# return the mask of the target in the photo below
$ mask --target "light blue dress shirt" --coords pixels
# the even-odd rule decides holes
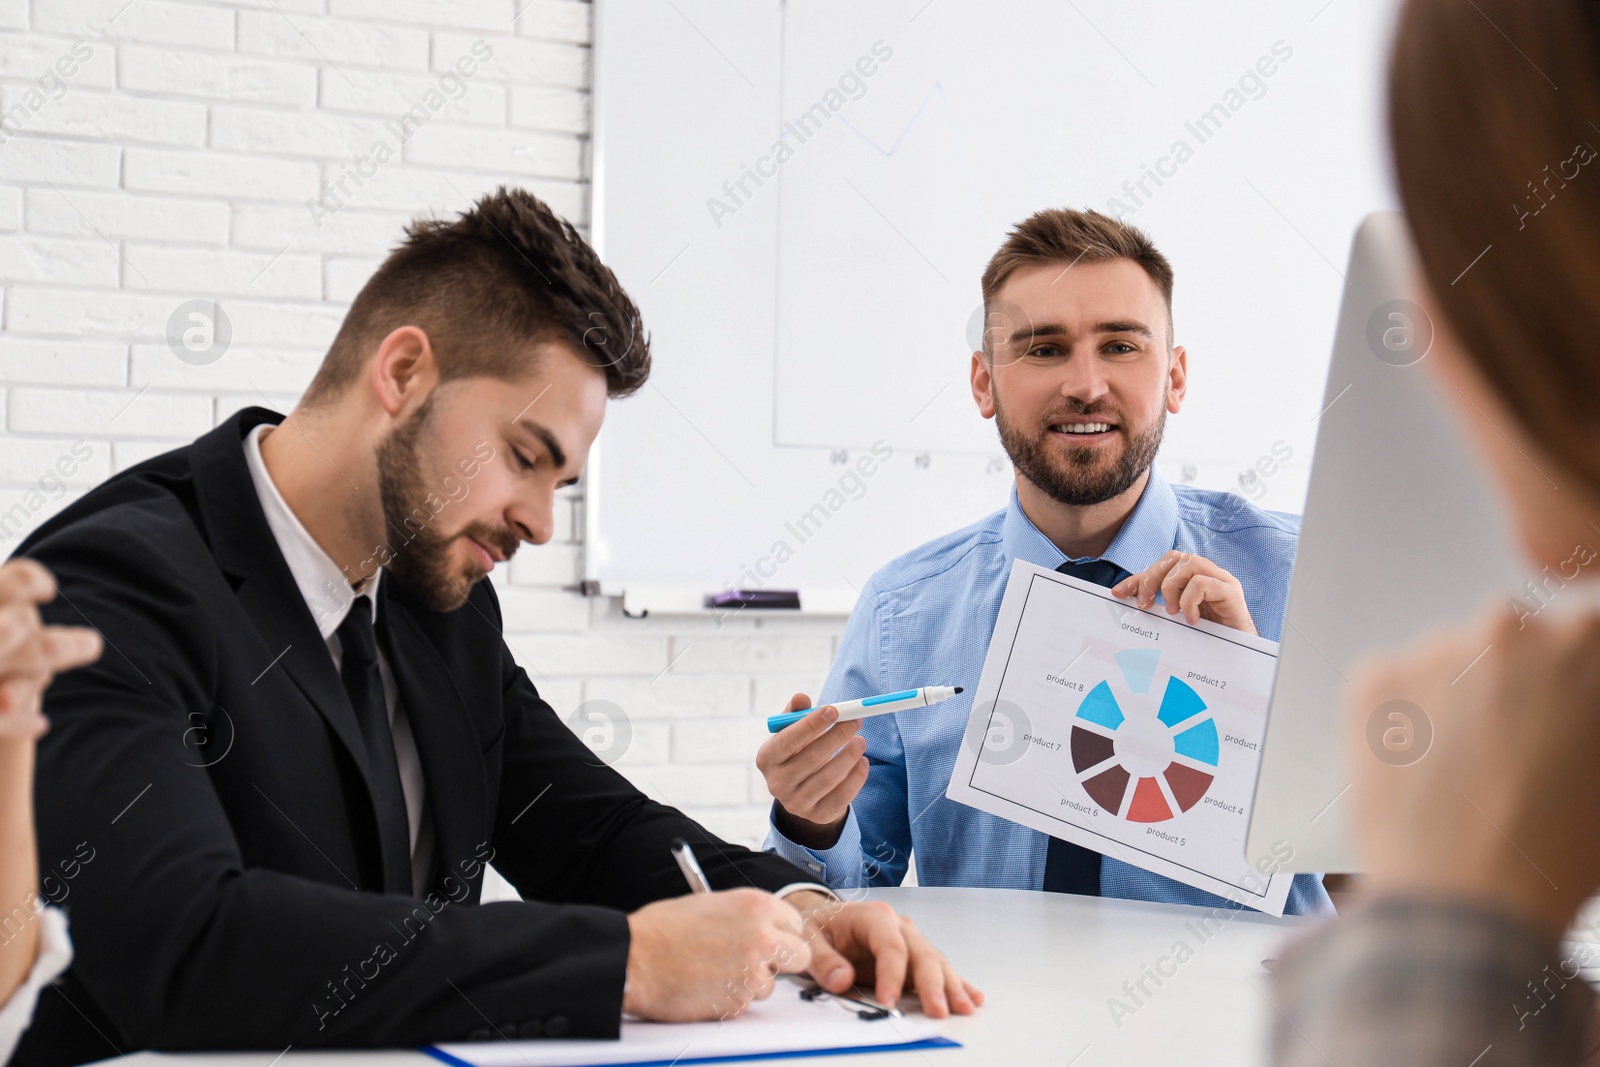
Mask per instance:
[[[945,798],[1012,563],[1017,558],[1052,570],[1068,558],[1023,515],[1013,486],[1009,506],[962,530],[936,539],[894,560],[871,577],[852,613],[819,704],[935,684],[963,685],[966,692],[930,709],[863,720],[870,777],[852,805],[839,841],[830,849],[804,849],[770,826],[766,847],[816,875],[833,888],[899,885],[914,853],[919,885],[1040,889],[1044,881],[1047,835]],[[1234,494],[1171,486],[1153,466],[1145,491],[1103,557],[1131,573],[1141,572],[1173,548],[1210,558],[1237,577],[1260,635],[1275,642],[1280,635],[1299,523],[1297,516],[1265,511]],[[1104,855],[1101,867],[1102,896],[1236,908],[1220,897]],[[1289,914],[1332,915],[1333,907],[1318,875],[1296,875],[1285,908]]]

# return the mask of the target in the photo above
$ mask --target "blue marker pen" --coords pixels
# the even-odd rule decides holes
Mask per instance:
[[[840,722],[923,707],[944,701],[963,691],[962,687],[930,686],[860,699],[836,702],[831,705],[837,709]],[[769,732],[776,733],[818,709],[814,707],[771,716],[767,720]]]

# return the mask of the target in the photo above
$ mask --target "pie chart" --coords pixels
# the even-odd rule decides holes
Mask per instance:
[[[1153,691],[1161,656],[1160,649],[1133,649],[1114,654],[1120,677],[1102,680],[1089,689],[1078,706],[1070,736],[1071,758],[1080,783],[1100,809],[1133,823],[1155,823],[1170,820],[1198,804],[1213,782],[1219,760],[1219,734],[1201,694],[1175,675],[1168,675],[1158,697]]]

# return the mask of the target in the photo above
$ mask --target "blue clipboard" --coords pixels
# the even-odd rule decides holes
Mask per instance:
[[[716,1055],[700,1057],[687,1056],[670,1059],[655,1059],[608,1063],[602,1067],[677,1067],[681,1065],[780,1060],[865,1053],[926,1050],[963,1047],[957,1042],[943,1036],[902,1043],[801,1050],[732,1055]],[[423,1046],[422,1051],[453,1067],[478,1067],[478,1065],[433,1046]],[[584,1067],[584,1065],[567,1065],[567,1067]]]

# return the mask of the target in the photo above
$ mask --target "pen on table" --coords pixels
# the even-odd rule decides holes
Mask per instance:
[[[903,1013],[899,1009],[880,1004],[866,998],[828,992],[812,979],[798,974],[784,974],[776,976],[786,978],[802,986],[802,996],[808,991],[814,990],[840,1001],[856,1004],[870,1010],[861,1017],[871,1019],[886,1017],[903,1018]],[[675,838],[671,848],[671,852],[693,893],[710,893],[712,890],[688,842],[682,838]]]
[[[834,702],[831,706],[837,709],[840,722],[929,706],[943,701],[963,692],[963,687],[928,686],[854,700]],[[769,732],[776,733],[798,721],[819,708],[813,707],[770,716],[767,721]]]

